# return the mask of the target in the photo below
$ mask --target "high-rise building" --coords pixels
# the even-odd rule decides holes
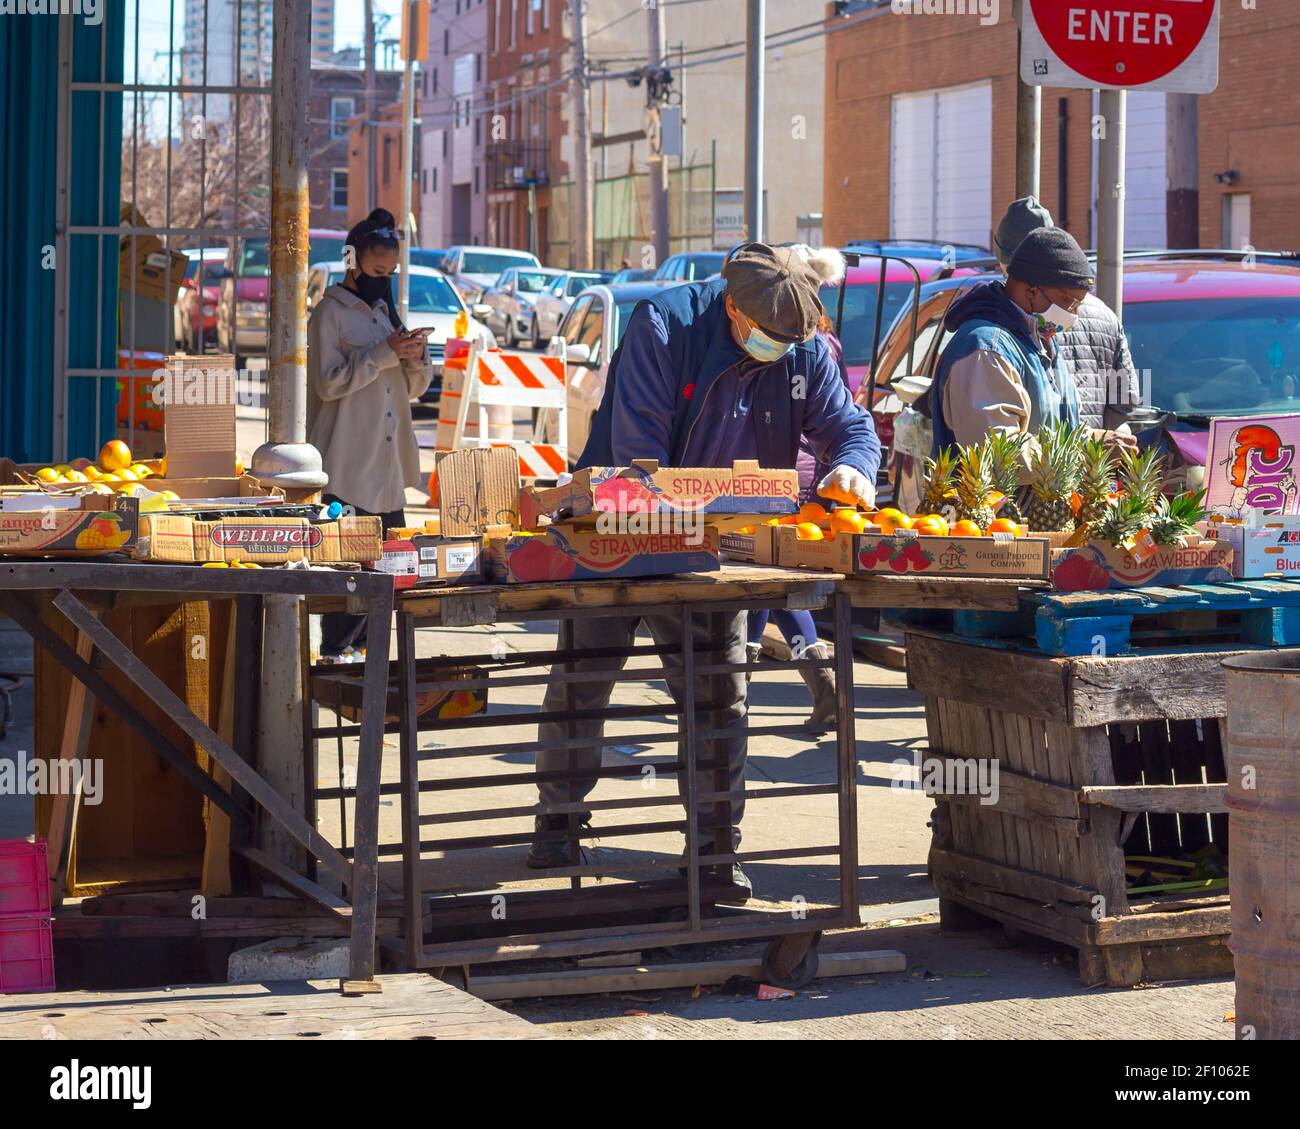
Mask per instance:
[[[335,0],[313,0],[311,19],[311,65],[316,66],[326,66],[333,65],[333,51],[335,20]]]
[[[184,83],[194,86],[269,85],[271,80],[273,45],[273,0],[186,0],[185,7],[181,69]],[[210,122],[228,122],[233,115],[230,95],[210,94],[204,99],[188,96],[183,103],[186,117],[201,113]]]

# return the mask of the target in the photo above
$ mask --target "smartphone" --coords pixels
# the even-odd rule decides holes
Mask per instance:
[[[406,330],[407,339],[412,338],[419,337],[426,341],[432,331],[432,327],[425,327],[412,330]]]

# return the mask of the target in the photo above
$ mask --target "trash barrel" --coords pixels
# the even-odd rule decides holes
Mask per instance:
[[[1225,660],[1227,705],[1225,754],[1229,819],[1229,868],[1231,895],[1231,950],[1234,955],[1236,990],[1237,1038],[1300,1039],[1300,900],[1300,753],[1300,650],[1258,652]]]

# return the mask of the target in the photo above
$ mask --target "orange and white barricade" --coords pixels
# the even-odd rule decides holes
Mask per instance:
[[[565,361],[562,355],[509,355],[484,348],[475,340],[463,370],[445,370],[435,441],[436,450],[452,450],[477,446],[513,446],[519,455],[521,477],[554,479],[567,469],[568,440]],[[524,440],[515,436],[514,412],[522,407],[533,410],[532,436]]]

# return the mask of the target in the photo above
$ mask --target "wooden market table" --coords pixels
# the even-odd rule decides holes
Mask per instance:
[[[409,967],[439,967],[656,948],[730,939],[773,938],[765,956],[765,973],[772,982],[805,983],[816,973],[816,943],[825,928],[858,925],[856,781],[850,605],[834,574],[729,563],[716,572],[627,580],[469,586],[401,591],[396,598],[397,649],[386,731],[399,733],[401,780],[380,786],[379,793],[401,798],[401,839],[379,844],[380,856],[401,857],[405,937],[381,942]],[[836,782],[743,790],[746,802],[833,794],[837,801],[837,841],[758,851],[702,851],[696,804],[728,804],[741,796],[730,791],[718,726],[707,704],[696,700],[695,679],[833,666],[837,677]],[[443,691],[515,691],[592,678],[590,673],[564,672],[561,663],[584,656],[573,647],[573,625],[582,618],[668,615],[680,619],[681,647],[631,645],[602,651],[599,658],[655,661],[601,676],[615,683],[664,678],[666,655],[679,664],[681,695],[669,705],[611,705],[594,712],[600,720],[676,718],[676,731],[647,731],[593,739],[535,740],[468,744],[461,736],[516,725],[594,720],[593,713],[570,709],[543,714],[535,707],[461,718],[417,717],[420,696]],[[789,662],[729,663],[708,645],[728,617],[747,610],[811,608],[832,607],[835,659],[796,658]],[[727,913],[715,901],[730,884],[704,868],[810,857],[837,858],[838,904],[806,908],[785,903]],[[559,620],[559,644],[529,651],[417,660],[415,630]],[[442,765],[472,757],[530,761],[544,749],[679,742],[671,757],[582,771],[449,774]],[[644,778],[647,772],[678,779],[678,788],[641,797],[598,798],[543,808],[537,803],[498,803],[467,798],[485,790],[594,776],[600,780]],[[501,849],[525,847],[533,838],[533,818],[542,813],[568,816],[568,866],[531,873]],[[601,864],[584,860],[583,844],[664,832],[684,832],[685,852]],[[314,742],[355,733],[341,715],[349,672],[320,667],[310,675],[315,702],[335,708],[335,724],[313,728]],[[433,881],[429,855],[465,859],[465,851],[496,866],[474,876],[475,892],[460,892],[456,880]],[[429,838],[429,829],[493,820],[523,821],[519,830]],[[563,880],[562,888],[506,890],[504,884],[531,876]],[[345,804],[354,797],[340,775],[340,787],[319,789],[314,801]],[[623,813],[622,821],[591,828],[578,820],[583,813]],[[805,733],[798,725],[749,726],[748,736]],[[674,819],[637,818],[631,809],[680,809]],[[713,773],[705,792],[698,788],[696,768]],[[437,746],[420,748],[420,731],[438,736]],[[599,882],[614,874],[635,877],[627,882]],[[326,601],[312,600],[312,610],[329,610]],[[703,643],[689,644],[704,623]]]
[[[110,710],[230,820],[231,849],[294,894],[320,908],[350,932],[350,980],[359,983],[373,980],[376,953],[378,796],[382,747],[382,710],[366,708],[361,728],[354,849],[347,859],[253,767],[255,726],[241,725],[234,743],[220,737],[138,656],[107,627],[100,617],[112,607],[178,599],[235,601],[238,692],[246,709],[259,695],[261,599],[273,595],[322,597],[371,615],[366,644],[374,662],[364,675],[362,694],[367,705],[381,701],[390,642],[391,577],[375,572],[341,569],[209,569],[196,566],[135,562],[122,558],[28,561],[6,558],[0,562],[0,608],[73,678],[60,759],[84,758],[91,714],[96,702]],[[268,817],[281,827],[345,888],[346,900],[256,848],[255,820]],[[142,713],[105,676],[103,666],[111,667],[168,718],[229,777],[231,787],[224,787]],[[67,850],[75,809],[73,797],[61,796],[53,811],[47,837],[56,859]],[[76,646],[69,643],[41,613],[52,607],[77,633]]]

